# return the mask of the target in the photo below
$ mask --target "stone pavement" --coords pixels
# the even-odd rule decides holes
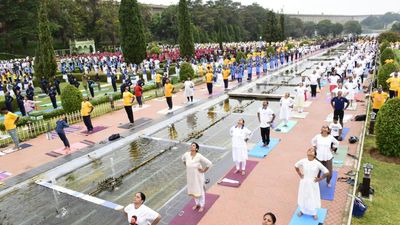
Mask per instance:
[[[231,188],[218,185],[213,186],[206,192],[220,195],[220,197],[203,218],[199,224],[204,225],[239,224],[261,224],[263,214],[269,211],[274,212],[278,220],[277,224],[288,224],[297,207],[297,198],[299,179],[294,167],[295,162],[306,157],[306,150],[311,146],[311,140],[315,135],[319,133],[322,125],[330,125],[325,120],[328,114],[334,111],[326,100],[327,94],[330,88],[326,85],[312,102],[311,106],[305,109],[310,114],[304,119],[297,119],[297,125],[287,134],[275,132],[271,132],[271,137],[280,138],[281,142],[272,151],[268,156],[260,160],[251,157],[248,159],[260,161],[259,163],[243,184],[238,188]],[[335,225],[344,224],[347,219],[348,212],[346,212],[348,197],[347,193],[351,193],[352,187],[348,183],[337,182],[334,201],[328,201],[322,200],[322,207],[328,209],[328,214],[326,219],[324,225]],[[351,136],[360,136],[364,122],[349,121],[343,125],[351,129],[344,140],[340,142],[340,146],[349,146],[349,153],[355,155],[357,151],[357,144],[349,144],[347,140]],[[346,156],[343,167],[334,169],[338,171],[338,177],[346,176],[345,173],[353,168],[355,161],[350,157]],[[358,103],[357,111],[350,111],[346,110],[345,114],[352,114],[353,116],[366,113],[366,103]]]

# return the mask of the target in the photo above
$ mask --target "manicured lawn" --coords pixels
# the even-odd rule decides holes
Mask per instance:
[[[394,50],[394,51],[396,55],[397,62],[400,64],[400,50]]]
[[[362,165],[367,162],[372,163],[374,167],[372,172],[371,185],[375,190],[372,202],[366,201],[364,202],[369,206],[363,218],[359,219],[353,217],[352,224],[357,225],[365,225],[369,224],[378,225],[395,225],[399,224],[400,218],[400,165],[398,164],[384,162],[373,158],[370,154],[370,149],[376,148],[375,139],[373,136],[366,136],[364,146],[364,152],[362,161]],[[362,181],[362,174],[359,180]]]

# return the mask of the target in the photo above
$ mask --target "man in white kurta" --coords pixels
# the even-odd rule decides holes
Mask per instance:
[[[281,108],[280,109],[280,115],[279,113],[280,120],[283,120],[284,124],[284,126],[288,126],[287,125],[290,115],[291,111],[291,107],[293,107],[293,104],[294,102],[292,98],[290,98],[290,94],[289,93],[285,93],[285,96],[281,98],[280,103]]]
[[[235,173],[238,173],[240,170],[240,163],[242,163],[242,172],[243,176],[245,174],[246,160],[248,159],[247,140],[250,136],[252,132],[239,122],[238,125],[234,126],[230,129],[230,134],[232,138],[232,156],[236,166],[236,170]],[[241,118],[239,121],[243,121]]]
[[[182,156],[182,160],[183,160],[186,166],[187,180],[187,187],[188,195],[192,196],[195,200],[196,205],[199,208],[203,208],[205,204],[205,178],[204,173],[207,168],[211,167],[212,162],[199,153],[195,153],[192,157],[191,152],[187,152]]]
[[[317,209],[321,207],[321,202],[319,186],[318,182],[323,179],[329,173],[328,169],[323,166],[319,161],[315,159],[315,150],[311,147],[307,152],[307,158],[302,159],[295,163],[295,168],[301,179],[299,184],[298,197],[298,205],[300,209],[299,216],[303,215],[301,214],[313,215],[315,220],[317,218]],[[318,174],[321,170],[324,175],[318,178]]]

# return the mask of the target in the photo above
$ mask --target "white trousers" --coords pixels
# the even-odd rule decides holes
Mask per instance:
[[[195,204],[201,206],[199,207],[204,207],[205,203],[205,192],[203,189],[201,196],[198,198],[194,198],[195,202]]]
[[[236,169],[237,170],[241,169],[240,168],[240,163],[242,163],[242,170],[245,170],[246,166],[246,160],[242,161],[241,162],[239,161],[235,161]]]

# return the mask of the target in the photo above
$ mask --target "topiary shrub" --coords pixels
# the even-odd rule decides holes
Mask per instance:
[[[83,99],[82,94],[77,88],[73,86],[68,84],[62,90],[61,94],[61,98],[62,106],[65,112],[68,113],[74,112],[81,109],[81,103]]]
[[[380,33],[380,35],[378,37],[378,41],[381,43],[385,41],[385,40],[389,42],[395,42],[400,41],[400,33],[398,32],[391,32],[387,31],[389,32],[384,32]]]
[[[388,86],[386,82],[386,81],[390,76],[391,73],[397,71],[398,67],[395,63],[389,63],[380,67],[378,75],[378,84],[381,85],[384,90],[388,90]]]
[[[400,113],[399,114],[400,108],[400,98],[393,98],[386,102],[379,111],[376,121],[375,125],[376,141],[380,153],[387,156],[391,156],[400,157]]]
[[[181,69],[179,74],[180,78],[179,76],[180,81],[186,81],[188,77],[189,78],[193,79],[195,75],[194,71],[190,63],[185,62],[181,64]]]
[[[379,49],[381,53],[387,48],[390,47],[390,43],[389,42],[385,40],[380,46]]]
[[[381,65],[384,65],[386,60],[389,59],[395,59],[395,55],[394,51],[390,48],[386,48],[381,54],[380,59]]]

